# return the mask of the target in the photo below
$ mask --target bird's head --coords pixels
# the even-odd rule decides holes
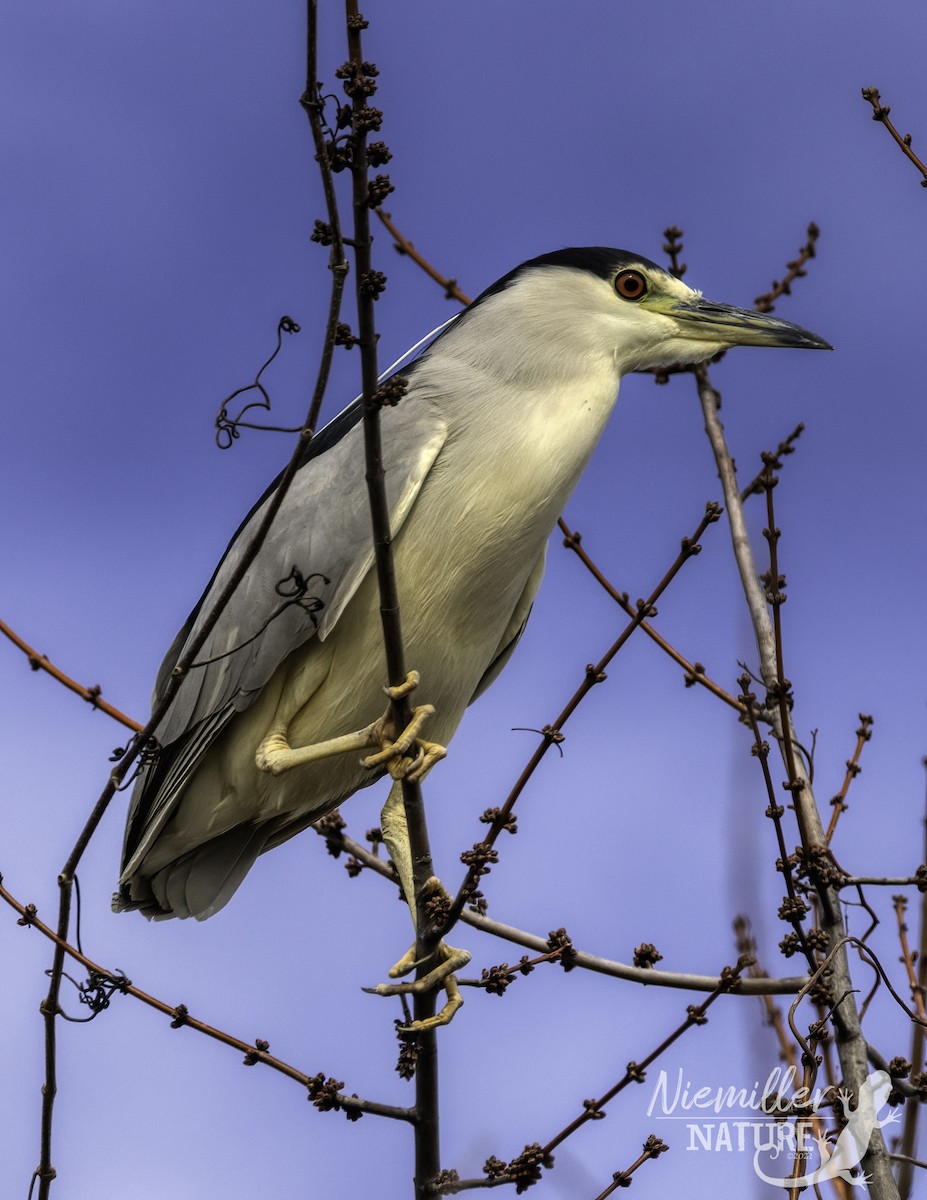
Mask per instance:
[[[532,362],[547,372],[558,355],[609,358],[621,374],[657,366],[701,363],[722,350],[738,345],[830,349],[828,343],[801,327],[766,314],[710,301],[649,259],[625,251],[601,247],[564,249],[526,262],[493,285],[470,308],[473,320],[469,331],[474,343],[517,370],[530,371]]]

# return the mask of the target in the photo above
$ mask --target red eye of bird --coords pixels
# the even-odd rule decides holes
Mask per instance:
[[[625,299],[637,300],[643,297],[647,291],[647,283],[645,278],[638,270],[627,270],[618,274],[614,284],[616,292]]]

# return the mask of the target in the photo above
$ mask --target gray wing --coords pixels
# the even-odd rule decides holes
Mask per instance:
[[[315,636],[325,640],[372,564],[374,556],[367,496],[361,421],[356,418],[347,430],[323,452],[309,459],[298,471],[261,548],[196,658],[198,665],[190,671],[156,735],[162,745],[173,743],[191,728],[231,704],[237,712],[247,707],[287,655]],[[405,403],[382,413],[385,480],[393,536],[399,531],[446,437],[444,419],[430,406]],[[157,703],[174,667],[237,566],[274,493],[273,487],[249,515],[230,545],[197,609],[169,651],[160,670],[154,698]],[[350,409],[342,417],[355,416]]]
[[[128,816],[123,857],[125,878],[165,823],[204,754],[233,717],[251,704],[285,657],[314,637],[326,638],[373,563],[374,555],[366,487],[363,436],[359,407],[352,405],[315,438],[259,551],[202,648],[155,734],[160,748],[136,784]],[[437,407],[422,399],[416,404],[406,399],[381,414],[385,482],[393,536],[399,531],[446,439],[446,425]],[[276,480],[243,522],[215,572],[209,586],[165,657],[155,686],[154,702],[158,703],[176,665],[237,566],[276,489]]]

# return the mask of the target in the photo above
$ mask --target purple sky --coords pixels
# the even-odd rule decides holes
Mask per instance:
[[[783,613],[800,736],[817,729],[817,793],[823,806],[840,785],[861,710],[877,719],[834,851],[851,872],[907,874],[921,861],[924,731],[924,457],[922,248],[926,194],[859,94],[873,84],[925,152],[924,14],[912,4],[744,3],[426,3],[372,6],[364,54],[379,64],[396,223],[472,295],[523,259],[567,244],[613,244],[661,260],[662,229],[682,225],[689,282],[714,299],[749,306],[795,254],[812,219],[822,227],[817,260],[776,312],[827,337],[835,354],[735,350],[712,372],[743,478],[800,419],[808,428],[776,494],[789,601]],[[303,111],[304,19],[300,3],[46,3],[0,12],[2,465],[3,559],[0,616],[67,671],[142,719],[159,662],[242,515],[290,453],[285,436],[247,433],[230,453],[216,450],[211,423],[222,397],[254,376],[285,312],[303,325],[267,376],[281,424],[297,424],[305,411],[328,293],[326,253],[307,239],[323,209]],[[738,911],[751,915],[770,974],[794,973],[780,955],[773,831],[746,733],[708,693],[683,689],[678,669],[637,634],[570,725],[563,760],[550,755],[519,804],[519,831],[485,885],[493,916],[542,935],[564,924],[578,946],[625,961],[642,940],[657,944],[667,969],[712,973],[734,958],[729,922]],[[412,1090],[394,1075],[396,1003],[362,995],[408,944],[408,916],[372,874],[352,881],[310,833],[263,857],[231,905],[212,922],[151,924],[110,913],[126,805],[115,802],[81,865],[84,949],[145,988],[244,1038],[265,1037],[280,1057],[374,1099],[409,1104]],[[54,1196],[220,1197],[410,1195],[412,1137],[403,1126],[315,1113],[294,1084],[119,998],[93,1025],[61,1026]],[[697,998],[544,967],[500,999],[468,989],[466,1007],[442,1037],[443,1163],[468,1174],[550,1136],[662,1039]],[[477,814],[503,798],[536,743],[513,726],[542,727],[622,627],[614,607],[555,538],[547,579],[521,647],[501,682],[471,712],[426,790],[438,872],[455,887],[463,872],[456,855],[482,836]],[[565,515],[604,570],[633,598],[648,593],[719,488],[690,379],[660,389],[644,377],[626,379],[613,422]],[[105,780],[120,731],[2,645],[0,748],[5,768],[0,865],[8,887],[54,922],[57,873]],[[655,1131],[673,1148],[634,1179],[637,1200],[680,1191],[770,1196],[745,1155],[686,1151],[685,1124],[646,1116],[658,1071],[565,1145],[536,1195],[592,1200]],[[0,1194],[23,1197],[38,1157],[45,941],[0,913],[4,1053]],[[722,523],[660,605],[660,630],[729,689],[753,647]],[[661,1064],[701,1086],[750,1086],[778,1061],[757,1001],[723,1001]],[[384,365],[455,309],[382,235],[374,251],[391,284],[377,308]],[[881,993],[866,1023],[886,1057],[908,1052],[907,1025]],[[357,390],[355,357],[340,352],[325,412],[336,413]],[[516,948],[459,928],[478,969],[520,956]],[[343,812],[355,837],[377,822],[380,788],[355,797]],[[319,47],[323,79],[346,57],[338,4]],[[875,896],[884,922],[874,941],[904,991],[888,899]]]

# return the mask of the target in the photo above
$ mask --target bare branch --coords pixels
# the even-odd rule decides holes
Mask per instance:
[[[59,1010],[59,995],[69,923],[73,879],[82,856],[110,803],[132,764],[151,739],[210,634],[258,553],[303,461],[303,455],[313,436],[329,376],[347,267],[342,255],[336,262],[334,245],[331,263],[332,285],[328,319],[316,382],[305,423],[297,439],[296,445],[256,530],[244,547],[237,564],[172,673],[148,721],[131,742],[98,799],[58,877],[59,891],[58,939],[49,976],[49,990],[42,1004],[45,1027],[46,1076],[42,1099],[41,1159],[37,1174],[39,1180],[39,1200],[46,1200],[55,1174],[50,1158],[52,1116],[56,1093],[56,1016]],[[314,39],[310,32],[309,66],[314,68]],[[330,170],[326,159],[319,166],[330,185]],[[313,73],[307,85],[309,92],[315,88]],[[308,109],[311,121],[318,120],[318,113]]]
[[[25,905],[11,894],[0,879],[0,897],[20,915],[19,925],[36,929],[62,952],[82,965],[93,979],[105,981],[113,985],[114,991],[130,996],[170,1018],[173,1028],[189,1028],[242,1053],[247,1066],[262,1064],[295,1081],[310,1091],[310,1098],[314,1098],[320,1087],[318,1074],[311,1076],[269,1054],[269,1044],[260,1039],[251,1044],[208,1024],[193,1016],[184,1005],[172,1005],[138,988],[120,972],[113,972],[96,963],[76,947],[63,940],[47,925],[39,919],[34,905]],[[329,1104],[316,1106],[325,1109],[343,1110],[351,1118],[352,1114],[368,1113],[411,1123],[416,1119],[413,1110],[366,1100],[354,1095],[349,1096],[328,1091]],[[62,1015],[60,1008],[52,1015]],[[44,1176],[39,1172],[40,1185]]]
[[[794,753],[794,737],[788,703],[789,689],[783,671],[781,629],[778,622],[778,603],[774,603],[774,622],[770,620],[766,595],[760,585],[747,532],[734,468],[718,414],[718,397],[711,384],[703,366],[695,371],[706,428],[724,490],[734,552],[758,647],[762,676],[772,699],[778,704],[777,733],[805,852],[811,862],[810,850],[827,847],[809,776],[800,757]],[[858,1092],[867,1077],[867,1047],[861,1031],[845,949],[845,933],[837,890],[821,881],[816,887],[822,903],[821,923],[826,932],[831,950],[828,959],[833,973],[830,987],[842,1000],[834,1015],[842,1072],[847,1085]],[[876,1129],[863,1163],[873,1176],[873,1193],[885,1200],[898,1195],[881,1132]],[[777,559],[773,552],[778,535],[773,518],[769,520],[770,564],[768,592],[773,603],[780,592]],[[766,495],[771,506],[772,487]]]
[[[626,1187],[630,1185],[632,1174],[645,1162],[656,1157],[670,1148],[654,1135],[650,1135],[643,1145],[643,1153],[627,1168],[614,1174],[612,1184],[599,1194],[596,1200],[604,1200],[620,1187]]]
[[[846,764],[847,771],[841,789],[831,801],[833,810],[825,837],[825,844],[830,845],[834,833],[840,816],[847,809],[846,798],[852,780],[863,770],[859,765],[859,759],[864,745],[871,739],[873,719],[870,715],[859,713],[860,725],[856,732],[857,742],[852,757]]]
[[[791,295],[791,285],[797,279],[805,276],[804,264],[815,255],[815,245],[820,233],[818,226],[812,221],[807,228],[807,241],[800,249],[796,258],[787,263],[787,272],[782,281],[773,280],[770,291],[754,299],[754,306],[757,311],[767,313],[774,311],[775,301],[783,295],[787,296]]]
[[[27,656],[32,671],[43,670],[97,709],[136,732],[143,727],[136,721],[102,699],[102,689],[97,685],[89,687],[82,685],[59,669],[44,655],[40,655],[4,622],[0,619],[0,631]]]
[[[690,662],[667,641],[648,621],[642,620],[639,627],[685,671],[685,681],[687,688],[697,684],[703,686],[739,713],[744,714],[745,710],[742,704],[708,676],[702,664]],[[564,535],[563,546],[574,552],[590,573],[627,615],[635,617],[637,612],[625,593],[619,592],[604,575],[582,546],[580,533],[571,530],[562,516],[557,522]]]
[[[721,986],[720,977],[676,972],[636,966],[605,958],[573,947],[572,961],[575,967],[651,987],[663,987],[700,992],[713,992]],[[398,885],[398,879],[391,864],[378,856],[340,830],[313,826],[329,845],[330,853],[345,851],[353,861]],[[542,954],[549,949],[547,939],[493,919],[465,908],[459,918],[464,924],[522,947]],[[795,994],[808,979],[802,976],[773,978],[758,975],[741,978],[738,994],[751,995]]]
[[[902,895],[893,896],[894,909],[898,926],[898,930],[902,953],[902,961],[906,969],[912,997],[918,1017],[922,1025],[927,1025],[927,1008],[925,1008],[925,989],[919,980],[915,965],[916,953],[912,955],[907,936],[908,928],[904,919],[907,906],[907,898]]]
[[[873,120],[882,123],[907,158],[912,162],[922,175],[921,186],[927,188],[927,165],[911,150],[911,134],[900,135],[894,125],[889,119],[890,107],[882,105],[879,90],[873,87],[861,88],[862,97],[872,105],[873,111]]]
[[[507,1164],[493,1156],[485,1163],[484,1172],[492,1178],[506,1177],[519,1185],[519,1190],[540,1178],[542,1168],[553,1167],[553,1150],[589,1121],[602,1119],[606,1105],[632,1083],[642,1083],[649,1067],[690,1028],[707,1024],[707,1012],[721,994],[740,989],[742,972],[749,966],[749,956],[742,956],[735,967],[725,967],[721,973],[719,984],[701,1005],[688,1005],[686,1017],[664,1040],[641,1061],[628,1063],[626,1072],[616,1084],[597,1099],[588,1099],[583,1102],[583,1112],[556,1134],[543,1146],[537,1143],[527,1146],[521,1154]],[[661,1142],[659,1152],[664,1148]]]
[[[375,212],[394,239],[395,248],[400,254],[408,256],[432,279],[441,286],[447,299],[455,299],[464,306],[469,305],[473,301],[458,287],[456,279],[445,276],[439,271],[422,255],[418,252],[413,243],[404,237],[394,224],[390,215],[380,207],[376,207]]]
[[[917,1131],[920,1104],[907,1104],[905,1110],[902,1133],[898,1150],[909,1161],[903,1161],[898,1173],[899,1190],[903,1200],[908,1200],[913,1186],[913,1176],[912,1165],[920,1165],[912,1157],[917,1147]],[[922,998],[926,993],[927,985],[927,889],[922,888],[921,893],[919,918],[920,922],[918,959],[916,980]],[[910,1061],[915,1071],[919,1072],[924,1060],[925,1042],[925,1031],[922,1025],[916,1023],[913,1027],[910,1054]],[[925,853],[927,858],[927,816],[924,821]]]
[[[359,12],[357,0],[345,0],[350,73],[344,83],[352,102],[351,169],[353,195],[355,282],[362,381],[363,422],[367,480],[387,670],[390,684],[395,687],[405,682],[406,669],[381,447],[374,303],[385,284],[385,277],[372,269],[369,208],[373,199],[368,179],[367,132],[379,126],[380,113],[366,102],[375,89],[376,67],[363,59],[361,32],[368,25]],[[437,1063],[437,1043],[434,1028],[420,1032],[416,1068],[416,1108],[415,1163],[416,1195],[423,1198],[427,1182],[436,1176],[440,1168]],[[420,963],[416,977],[423,978],[438,940],[429,927],[424,900],[424,886],[434,874],[420,783],[404,777],[402,791],[412,864],[417,918],[416,955]],[[435,993],[414,994],[414,1020],[424,1022],[435,1014]],[[406,729],[412,716],[407,694],[390,700],[396,729]]]

